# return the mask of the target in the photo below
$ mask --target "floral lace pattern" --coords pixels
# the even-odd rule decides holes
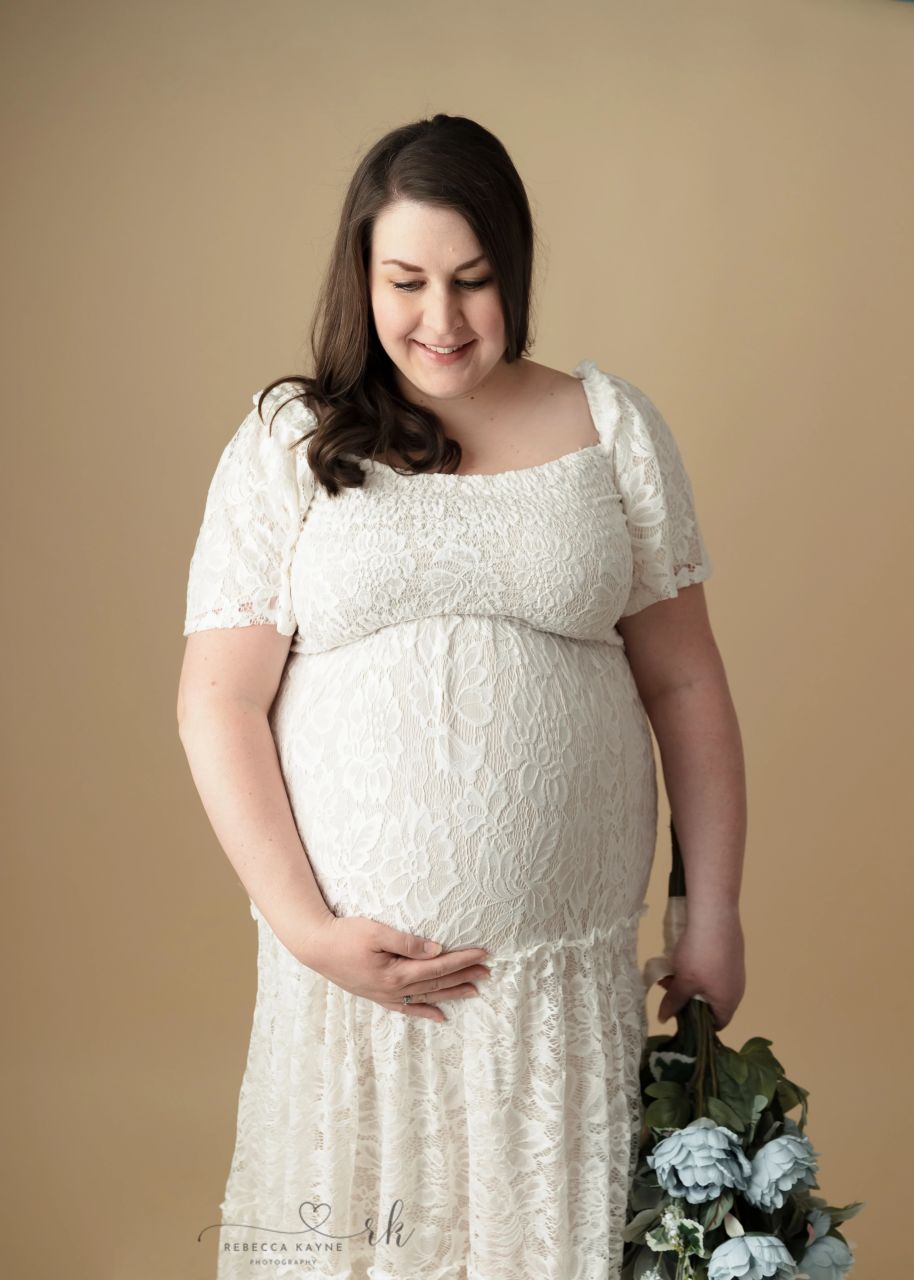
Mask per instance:
[[[349,994],[302,965],[279,943],[258,907],[258,991],[220,1234],[219,1280],[250,1275],[251,1255],[239,1243],[277,1238],[294,1244],[287,1256],[271,1254],[271,1275],[382,1280],[616,1280],[640,1118],[638,1064],[647,1027],[636,946],[656,836],[657,786],[650,729],[615,622],[711,574],[683,461],[668,426],[646,394],[586,360],[577,366],[592,413],[598,443],[534,467],[488,475],[404,474],[364,459],[365,485],[330,497],[308,472],[302,435],[315,423],[290,384],[273,389],[264,408],[272,436],[254,409],[226,446],[213,477],[190,569],[184,632],[268,622],[293,639],[270,719],[292,812],[322,893],[335,914],[367,916],[453,948],[481,943],[493,953],[477,998],[442,1003],[447,1024],[406,1017]],[[400,1205],[401,1234],[382,1233],[394,1203]],[[324,1218],[321,1236],[310,1230],[309,1205]],[[293,1247],[310,1241],[307,1266]],[[383,1234],[369,1239],[366,1218]]]

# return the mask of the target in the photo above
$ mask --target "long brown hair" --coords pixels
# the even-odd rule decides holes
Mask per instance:
[[[336,238],[311,325],[310,338],[314,375],[288,374],[264,387],[257,407],[260,414],[266,393],[284,381],[299,382],[305,390],[291,399],[302,399],[318,416],[318,426],[306,433],[308,466],[330,494],[365,483],[359,459],[395,452],[406,464],[401,474],[456,470],[462,457],[459,443],[447,436],[435,412],[407,401],[397,390],[392,364],[377,335],[371,307],[368,271],[373,226],[383,207],[401,198],[454,209],[467,220],[492,266],[502,305],[506,336],[505,360],[510,363],[527,353],[535,231],[525,188],[506,148],[491,132],[469,118],[440,114],[392,130],[376,142],[357,166],[344,200]]]

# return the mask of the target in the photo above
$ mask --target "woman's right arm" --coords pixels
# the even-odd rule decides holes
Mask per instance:
[[[254,408],[224,447],[211,481],[189,570],[184,629],[186,645],[178,692],[177,725],[197,790],[216,836],[250,898],[282,945],[298,960],[344,990],[407,1016],[444,1019],[441,1009],[423,998],[456,999],[478,994],[471,980],[489,973],[479,962],[488,952],[478,947],[446,951],[434,939],[424,939],[370,918],[337,916],[324,901],[296,826],[269,723],[269,713],[283,675],[296,623],[291,597],[291,560],[315,486],[302,451],[298,420],[284,422],[281,408],[269,428]],[[415,1003],[401,1003],[408,994]]]
[[[249,896],[283,945],[305,963],[314,950],[322,925],[335,918],[320,892],[292,813],[268,719],[292,640],[267,624],[199,631],[188,635],[178,691],[177,716],[179,734],[198,793],[215,834]]]
[[[431,941],[364,917],[336,917],[323,899],[294,820],[268,719],[292,640],[269,624],[205,629],[188,635],[179,685],[177,715],[180,736],[196,787],[216,836],[249,895],[278,939],[299,961],[348,991],[408,1016],[447,1021],[437,1004],[419,998],[427,995],[441,1001],[480,995],[472,981],[490,973],[481,962],[489,953],[482,946],[445,951]],[[402,997],[410,993],[418,1003],[404,1006]]]

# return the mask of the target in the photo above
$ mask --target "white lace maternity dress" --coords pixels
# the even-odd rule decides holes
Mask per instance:
[[[309,473],[302,434],[316,423],[288,383],[271,391],[262,418],[253,409],[226,445],[213,477],[190,567],[184,633],[269,622],[294,639],[269,718],[294,818],[323,896],[335,914],[367,916],[451,947],[488,946],[492,977],[478,981],[480,996],[442,1003],[446,1024],[400,1014],[347,992],[299,963],[279,942],[256,906],[259,989],[239,1102],[235,1151],[221,1208],[219,1280],[263,1275],[341,1280],[617,1280],[628,1191],[640,1126],[639,1059],[647,1026],[636,946],[656,837],[657,789],[651,732],[615,622],[712,573],[681,454],[659,409],[636,386],[584,359],[573,371],[585,388],[599,442],[538,466],[491,475],[403,474],[364,458],[365,484],[331,498]]]

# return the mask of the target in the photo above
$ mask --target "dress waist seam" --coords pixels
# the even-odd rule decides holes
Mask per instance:
[[[563,937],[559,939],[540,942],[529,947],[508,952],[501,949],[484,958],[483,964],[500,964],[521,963],[542,952],[554,953],[571,949],[591,949],[595,946],[608,944],[629,936],[637,931],[640,920],[649,910],[649,904],[643,904],[634,914],[619,918],[607,926],[594,926],[583,935],[578,937]]]

